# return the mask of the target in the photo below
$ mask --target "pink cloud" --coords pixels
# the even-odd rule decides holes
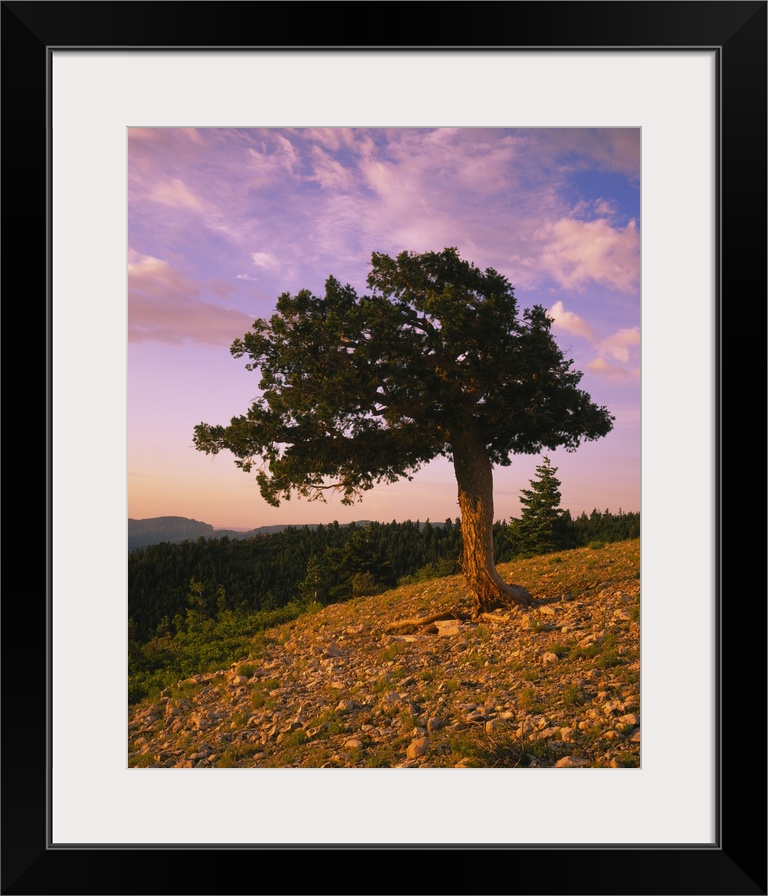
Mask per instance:
[[[151,178],[158,163],[167,170],[177,170],[204,157],[208,150],[207,144],[202,132],[194,128],[132,128],[128,128],[129,158],[129,166],[132,180],[145,181],[148,176]]]
[[[560,329],[573,335],[580,335],[591,340],[592,336],[592,331],[588,324],[580,317],[574,313],[565,310],[562,301],[558,301],[553,304],[549,310],[549,316],[554,319],[556,329]]]
[[[580,290],[590,281],[601,283],[625,292],[636,290],[639,281],[640,247],[639,235],[634,219],[624,227],[615,227],[605,217],[587,222],[568,217],[559,220],[543,228],[538,235],[546,241],[539,259],[540,266],[547,270],[563,288]]]
[[[149,194],[148,198],[156,202],[173,207],[197,210],[202,210],[204,205],[200,199],[193,194],[180,178],[173,178],[169,181],[161,183],[154,187]]]
[[[313,165],[313,178],[319,183],[322,188],[327,190],[346,191],[352,190],[357,184],[357,179],[354,170],[336,159],[321,146],[316,144],[311,149],[311,153]]]
[[[600,345],[601,352],[610,356],[616,360],[621,362],[626,363],[630,360],[630,350],[640,344],[640,331],[639,327],[633,327],[620,330],[603,340]]]
[[[270,252],[257,252],[251,254],[252,261],[257,268],[273,269],[278,267],[279,265],[278,259]]]
[[[611,364],[601,357],[598,357],[585,366],[592,372],[598,374],[618,383],[626,383],[638,378],[640,374],[639,367],[628,371],[625,367],[620,367]]]
[[[183,139],[201,146],[206,145],[198,128],[160,127],[145,128],[141,127],[133,127],[128,129],[128,135],[130,140],[139,140],[154,143],[168,144]]]
[[[612,200],[607,200],[600,198],[595,201],[594,206],[595,212],[597,216],[610,218],[615,214],[616,208],[616,203]]]
[[[596,165],[602,170],[618,172],[633,178],[640,178],[640,147],[639,128],[627,128],[590,128],[542,129],[530,132],[531,143],[538,153],[545,153],[549,156],[569,159],[563,166],[573,169]]]
[[[260,132],[261,139],[255,146],[251,146],[247,151],[248,167],[248,180],[252,186],[267,187],[286,177],[291,177],[295,175],[300,163],[299,155],[296,149],[288,139],[277,132]]]
[[[150,341],[179,345],[192,342],[213,345],[227,345],[250,328],[253,319],[244,313],[207,302],[201,297],[199,287],[180,271],[165,261],[130,250],[128,264],[129,307],[128,326],[128,341],[135,343]]]

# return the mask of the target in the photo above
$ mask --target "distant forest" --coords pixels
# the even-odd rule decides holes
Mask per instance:
[[[225,614],[244,614],[274,610],[296,602],[325,604],[377,593],[397,585],[457,573],[461,546],[459,519],[441,523],[399,522],[341,526],[337,522],[313,527],[290,527],[281,532],[238,540],[223,536],[173,544],[165,542],[132,551],[128,557],[129,638],[138,644],[159,636],[171,637],[186,628],[190,611],[198,618],[214,620]],[[640,512],[615,513],[595,511],[572,518],[566,510],[556,550],[582,547],[598,541],[607,543],[640,537]],[[497,564],[528,555],[515,535],[517,520],[494,525],[495,556]]]

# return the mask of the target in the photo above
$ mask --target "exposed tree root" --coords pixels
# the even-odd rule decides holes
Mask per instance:
[[[391,623],[384,627],[385,632],[393,631],[409,627],[422,627],[441,620],[466,620],[471,618],[469,613],[458,611],[447,611],[442,613],[421,617],[413,617]]]
[[[417,617],[411,617],[390,623],[385,626],[383,632],[390,632],[408,628],[423,628],[429,626],[438,621],[445,620],[452,620],[470,622],[483,621],[498,624],[510,623],[510,617],[503,612],[481,612],[477,614],[466,611],[460,611],[454,610],[427,616]]]

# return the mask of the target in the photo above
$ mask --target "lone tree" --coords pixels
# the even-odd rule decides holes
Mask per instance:
[[[473,614],[510,604],[529,604],[532,598],[525,588],[504,583],[495,569],[493,551],[493,465],[509,466],[512,454],[538,454],[543,448],[575,450],[583,440],[594,440],[609,433],[614,418],[577,387],[582,377],[554,342],[545,308],[536,305],[519,316],[513,288],[504,276],[461,259],[455,247],[440,252],[387,254],[373,253],[368,295],[359,296],[353,288],[329,276],[323,297],[306,290],[280,296],[270,320],[257,319],[248,333],[229,349],[235,358],[248,357],[247,370],[259,370],[261,394],[244,415],[233,418],[228,426],[200,423],[194,430],[194,447],[210,455],[228,449],[246,473],[254,468],[262,496],[273,507],[294,493],[309,499],[322,498],[328,489],[340,493],[342,502],[350,505],[378,482],[395,482],[441,454],[452,461],[457,482],[463,545],[461,567],[474,598]]]
[[[568,539],[567,527],[570,516],[560,507],[561,495],[559,488],[562,482],[556,478],[557,468],[552,466],[549,457],[544,457],[541,464],[536,467],[536,477],[530,480],[530,489],[522,489],[520,501],[523,506],[520,520],[513,520],[514,536],[519,549],[523,551],[538,554],[551,552],[566,546]]]

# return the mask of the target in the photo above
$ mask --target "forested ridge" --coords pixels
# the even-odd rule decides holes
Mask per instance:
[[[203,619],[216,619],[225,613],[245,614],[275,610],[296,602],[328,604],[377,593],[409,580],[426,579],[457,573],[462,544],[459,520],[438,523],[412,521],[343,526],[335,523],[313,527],[290,527],[281,532],[242,540],[203,537],[179,544],[161,543],[131,552],[128,558],[128,586],[130,638],[140,644],[158,635],[173,636],[187,627],[190,610]],[[566,511],[558,542],[551,547],[558,550],[589,545],[593,541],[613,542],[640,536],[640,513],[596,511],[573,518]],[[494,551],[498,563],[539,552],[527,550],[519,521],[515,519],[494,524]]]

